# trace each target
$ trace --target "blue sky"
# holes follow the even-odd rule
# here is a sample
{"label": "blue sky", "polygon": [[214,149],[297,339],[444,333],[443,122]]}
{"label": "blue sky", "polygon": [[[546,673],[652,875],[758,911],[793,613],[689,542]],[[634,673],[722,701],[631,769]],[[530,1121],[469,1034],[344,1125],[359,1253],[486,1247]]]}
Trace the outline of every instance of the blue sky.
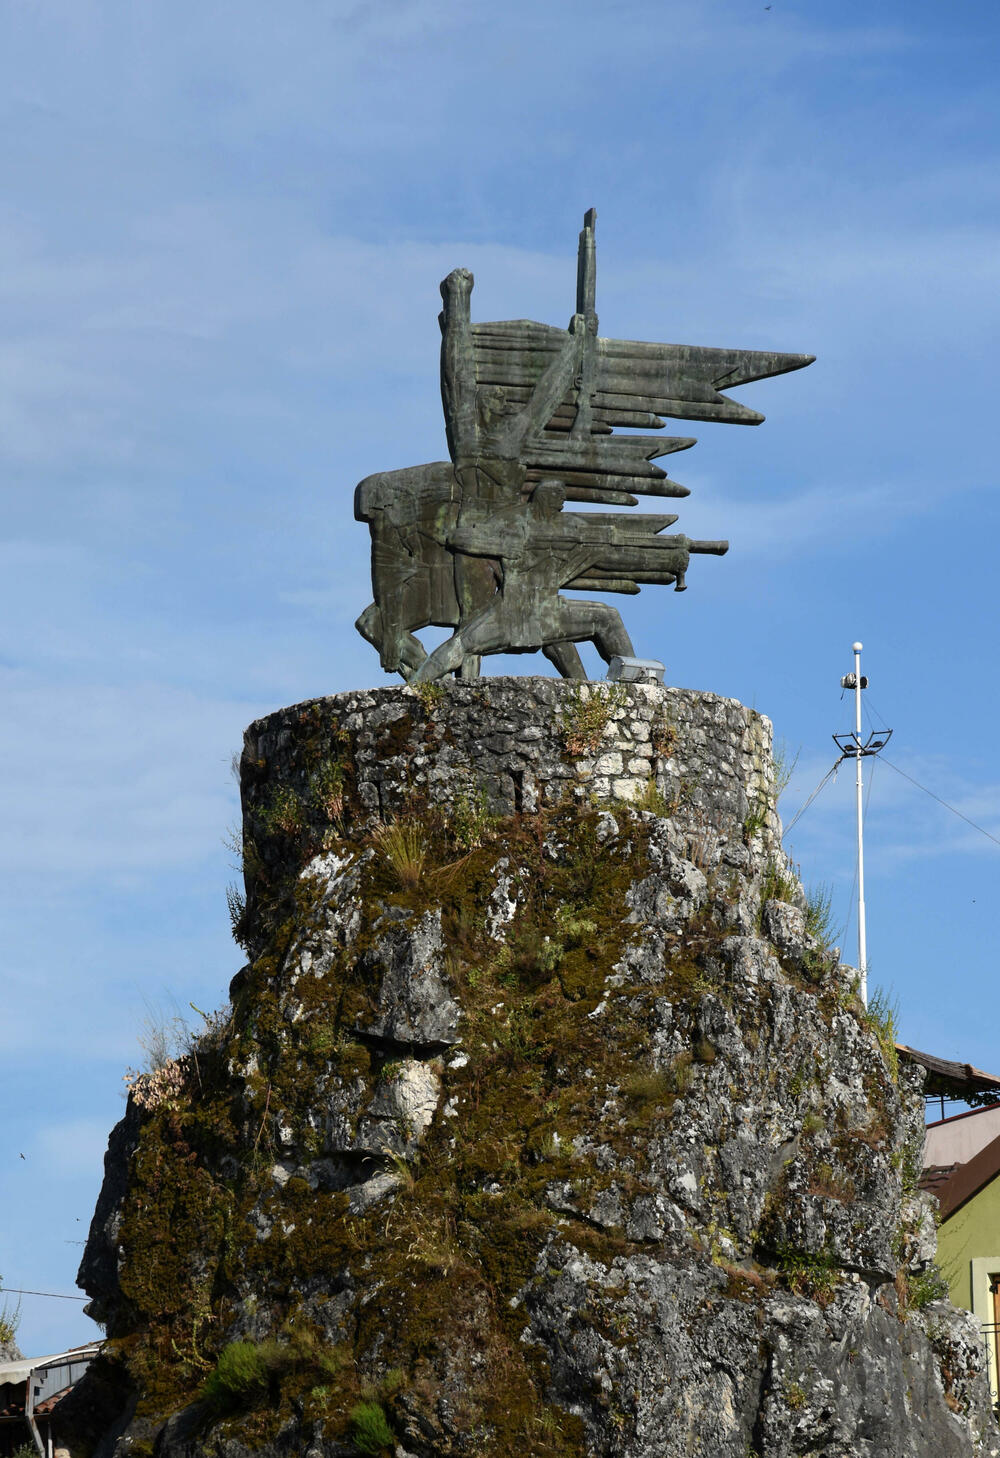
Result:
{"label": "blue sky", "polygon": [[[830,733],[853,722],[838,685],[860,636],[876,710],[895,728],[892,761],[1000,836],[995,544],[1000,533],[993,395],[1000,303],[1000,182],[997,87],[1000,11],[981,3],[671,0],[473,5],[452,0],[239,0],[9,0],[0,7],[0,458],[3,498],[0,640],[5,1015],[0,1026],[8,1114],[0,1141],[0,1269],[8,1285],[69,1293],[146,1006],[219,1005],[240,958],[228,935],[226,832],[238,815],[230,758],[251,718],[288,702],[384,680],[352,621],[369,597],[367,542],[350,509],[359,477],[446,454],[437,385],[437,281],[458,264],[475,270],[475,318],[532,317],[563,325],[573,310],[576,236],[585,207],[598,208],[598,312],[609,335],[814,352],[811,369],[737,392],[769,417],[761,429],[705,425],[671,473],[692,488],[677,529],[733,541],[728,558],[696,560],[686,596],[648,589],[624,608],[639,653],[664,659],[670,682],[735,696],[768,714],[798,765],[782,806],[787,820],[833,761]],[[869,946],[873,977],[897,996],[905,1041],[1000,1072],[993,1022],[998,848],[882,766],[868,812]],[[791,848],[807,883],[830,887],[838,920],[848,916],[853,861],[853,791],[848,768],[794,829]],[[25,1298],[20,1341],[29,1353],[53,1351],[94,1331],[74,1303]]]}

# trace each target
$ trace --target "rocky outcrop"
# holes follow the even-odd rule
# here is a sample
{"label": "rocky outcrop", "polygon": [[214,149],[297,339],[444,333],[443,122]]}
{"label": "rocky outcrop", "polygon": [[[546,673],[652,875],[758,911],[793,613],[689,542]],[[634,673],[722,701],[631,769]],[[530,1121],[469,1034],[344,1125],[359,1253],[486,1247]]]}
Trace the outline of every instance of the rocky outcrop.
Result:
{"label": "rocky outcrop", "polygon": [[248,952],[231,1004],[171,1077],[139,1090],[113,1143],[81,1275],[111,1338],[95,1377],[110,1394],[102,1454],[234,1458],[395,1452],[398,1458],[480,1455],[781,1458],[953,1458],[1000,1453],[972,1319],[936,1298],[933,1219],[915,1186],[923,1127],[920,1091],[897,1065],[888,1023],[859,1005],[854,975],[815,934],[816,918],[779,850],[767,721],[731,701],[669,689],[496,679],[427,690],[389,689],[316,701],[269,717],[248,730],[243,761],[246,902],[235,928]]}

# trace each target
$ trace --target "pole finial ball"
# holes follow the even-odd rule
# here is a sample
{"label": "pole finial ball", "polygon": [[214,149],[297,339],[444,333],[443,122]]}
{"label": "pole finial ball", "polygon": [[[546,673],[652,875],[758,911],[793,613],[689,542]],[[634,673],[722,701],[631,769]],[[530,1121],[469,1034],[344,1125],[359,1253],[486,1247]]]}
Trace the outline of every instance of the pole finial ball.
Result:
{"label": "pole finial ball", "polygon": [[856,642],[852,644],[852,650],[856,653],[860,652],[864,645],[860,642]]}

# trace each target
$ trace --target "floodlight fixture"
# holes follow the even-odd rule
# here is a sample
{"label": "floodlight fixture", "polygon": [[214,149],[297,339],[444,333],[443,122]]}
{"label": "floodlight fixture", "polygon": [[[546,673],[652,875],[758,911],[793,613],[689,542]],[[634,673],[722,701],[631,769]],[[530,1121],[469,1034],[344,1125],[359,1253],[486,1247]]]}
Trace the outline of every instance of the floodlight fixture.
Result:
{"label": "floodlight fixture", "polygon": [[616,682],[637,682],[662,684],[666,666],[657,660],[645,659],[615,655],[610,662],[607,673],[608,680]]}

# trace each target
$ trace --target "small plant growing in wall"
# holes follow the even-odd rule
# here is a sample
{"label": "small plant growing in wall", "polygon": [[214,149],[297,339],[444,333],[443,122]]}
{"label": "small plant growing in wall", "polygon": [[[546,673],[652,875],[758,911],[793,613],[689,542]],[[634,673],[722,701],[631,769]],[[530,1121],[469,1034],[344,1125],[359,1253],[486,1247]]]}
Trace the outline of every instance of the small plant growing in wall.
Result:
{"label": "small plant growing in wall", "polygon": [[455,795],[449,818],[449,827],[457,845],[461,850],[468,851],[480,847],[495,831],[502,818],[492,811],[485,789],[480,787],[471,792],[462,789]]}
{"label": "small plant growing in wall", "polygon": [[770,808],[770,803],[767,797],[759,795],[749,807],[742,826],[744,840],[747,844],[766,826]]}
{"label": "small plant growing in wall", "polygon": [[234,941],[245,951],[249,951],[249,942],[246,929],[246,897],[235,884],[231,883],[226,888],[226,899],[232,934]]}
{"label": "small plant growing in wall", "polygon": [[410,686],[420,700],[426,713],[430,714],[435,706],[441,701],[445,693],[445,685],[438,681],[435,682],[423,682]]}
{"label": "small plant growing in wall", "polygon": [[833,1252],[827,1247],[818,1252],[805,1251],[783,1244],[777,1251],[777,1265],[789,1288],[794,1294],[809,1297],[825,1308],[834,1298],[841,1274]]}
{"label": "small plant growing in wall", "polygon": [[671,758],[675,751],[679,737],[679,731],[675,722],[664,713],[658,716],[652,727],[651,740],[651,745],[654,755],[661,759]]}
{"label": "small plant growing in wall", "polygon": [[785,856],[769,860],[761,886],[761,901],[762,905],[769,900],[776,900],[788,903],[793,903],[797,887],[797,879],[793,865]]}
{"label": "small plant growing in wall", "polygon": [[784,1395],[788,1406],[795,1410],[801,1409],[807,1401],[807,1393],[800,1383],[793,1381],[786,1385]]}
{"label": "small plant growing in wall", "polygon": [[923,1165],[923,1134],[921,1130],[920,1135],[891,1154],[890,1161],[892,1165],[900,1174],[903,1195],[913,1194],[918,1187]]}
{"label": "small plant growing in wall", "polygon": [[344,793],[345,767],[338,759],[326,759],[313,771],[309,781],[309,789],[310,799],[323,818],[335,822],[340,820],[344,806]]}
{"label": "small plant growing in wall", "polygon": [[624,808],[653,814],[660,818],[668,818],[676,812],[678,802],[667,798],[658,787],[655,775],[650,775],[639,794]]}
{"label": "small plant growing in wall", "polygon": [[131,1068],[126,1069],[123,1080],[135,1104],[142,1109],[151,1110],[163,1105],[175,1108],[179,1106],[188,1079],[188,1060],[184,1058],[170,1061],[148,1073],[143,1073]]}
{"label": "small plant growing in wall", "polygon": [[805,931],[815,938],[822,948],[827,948],[832,945],[835,935],[832,907],[832,893],[826,885],[820,885],[806,892]]}
{"label": "small plant growing in wall", "polygon": [[776,802],[787,787],[796,768],[799,756],[798,750],[793,756],[783,740],[774,746],[772,759],[774,772],[774,795]]}
{"label": "small plant growing in wall", "polygon": [[948,1283],[937,1264],[932,1264],[924,1271],[909,1275],[907,1281],[908,1306],[919,1311],[932,1302],[948,1298]]}
{"label": "small plant growing in wall", "polygon": [[591,686],[585,696],[583,689],[576,689],[561,715],[562,731],[567,754],[572,758],[579,758],[596,752],[612,715],[627,703],[627,690],[623,684]]}
{"label": "small plant growing in wall", "polygon": [[244,1339],[228,1343],[219,1354],[214,1368],[204,1380],[200,1393],[207,1419],[213,1422],[226,1415],[252,1411],[273,1400],[278,1387],[291,1374],[306,1375],[328,1380],[338,1377],[348,1360],[342,1349],[327,1347],[311,1331],[292,1328],[287,1323],[282,1329],[284,1340],[273,1338],[258,1342]]}
{"label": "small plant growing in wall", "polygon": [[266,835],[277,835],[294,836],[303,828],[305,817],[301,800],[295,792],[286,786],[278,786],[256,813],[256,820],[262,832]]}
{"label": "small plant growing in wall", "polygon": [[898,1027],[898,1004],[882,987],[876,986],[871,991],[867,1008],[864,1013],[864,1021],[875,1036],[884,1059],[894,1080],[898,1079],[898,1057],[896,1046]]}
{"label": "small plant growing in wall", "polygon": [[229,1412],[250,1410],[263,1400],[268,1391],[269,1365],[264,1350],[260,1344],[245,1340],[229,1343],[220,1353],[215,1368],[206,1379],[202,1388],[202,1398],[212,1412],[220,1415]]}

